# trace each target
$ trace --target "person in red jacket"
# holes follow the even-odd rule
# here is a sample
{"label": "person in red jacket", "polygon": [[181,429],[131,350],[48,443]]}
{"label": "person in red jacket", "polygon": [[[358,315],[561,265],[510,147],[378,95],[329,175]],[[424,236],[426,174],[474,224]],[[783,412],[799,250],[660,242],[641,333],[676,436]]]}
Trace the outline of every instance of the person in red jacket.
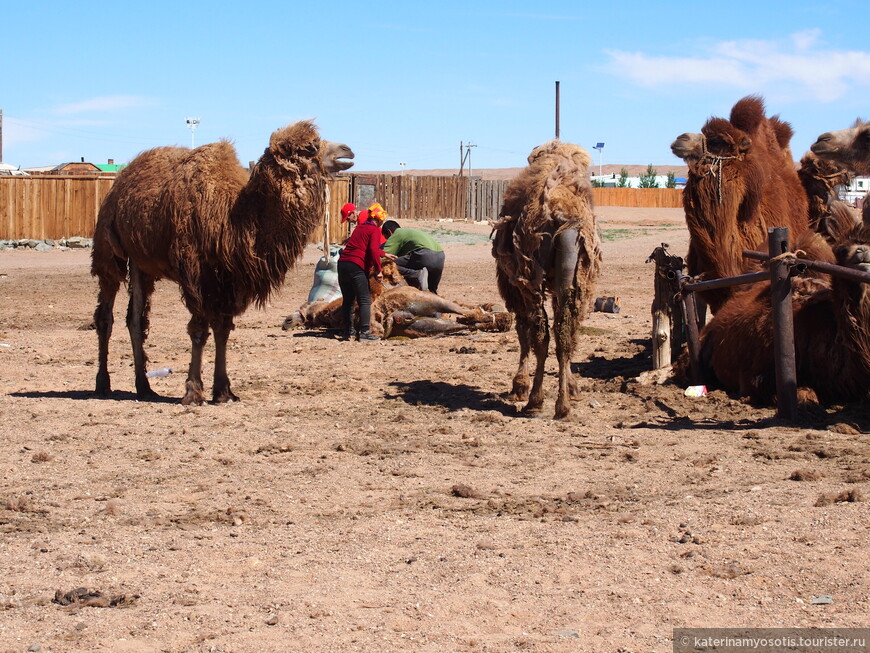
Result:
{"label": "person in red jacket", "polygon": [[356,335],[353,325],[353,310],[355,301],[359,306],[359,331],[358,340],[363,341],[375,341],[380,339],[370,333],[371,307],[371,295],[368,278],[371,271],[375,271],[377,280],[382,281],[381,259],[383,255],[381,226],[387,216],[386,212],[380,204],[376,203],[368,208],[366,222],[360,222],[347,241],[338,259],[338,276],[342,297],[343,340],[349,340]]}

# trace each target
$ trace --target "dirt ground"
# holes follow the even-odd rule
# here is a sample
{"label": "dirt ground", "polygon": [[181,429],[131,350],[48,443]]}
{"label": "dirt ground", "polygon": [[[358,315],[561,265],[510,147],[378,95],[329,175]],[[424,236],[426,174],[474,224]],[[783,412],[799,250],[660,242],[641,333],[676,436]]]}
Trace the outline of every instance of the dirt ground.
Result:
{"label": "dirt ground", "polygon": [[[239,404],[181,407],[189,346],[185,312],[175,285],[158,283],[148,348],[152,366],[180,370],[152,383],[166,401],[137,403],[133,392],[132,359],[120,301],[110,359],[114,395],[106,400],[93,397],[97,336],[88,327],[97,297],[87,251],[0,252],[0,418],[4,445],[0,454],[0,651],[188,652],[371,651],[670,652],[674,627],[869,627],[870,599],[867,574],[870,477],[870,413],[864,405],[803,412],[798,426],[778,422],[773,409],[751,407],[720,392],[688,399],[677,386],[644,386],[632,380],[650,367],[652,268],[643,261],[661,241],[684,254],[688,240],[680,211],[598,208],[605,237],[603,274],[597,294],[621,297],[622,313],[590,315],[573,362],[584,392],[569,420],[554,421],[555,359],[549,360],[544,414],[526,417],[504,399],[518,359],[515,333],[475,333],[438,338],[371,343],[341,342],[325,332],[281,331],[282,321],[306,299],[319,251],[312,245],[268,308],[243,314],[230,341],[230,374]],[[444,242],[448,261],[441,294],[469,304],[498,300],[486,226],[431,221],[422,225]],[[209,393],[213,348],[205,359]],[[68,594],[85,587],[91,597]]]}

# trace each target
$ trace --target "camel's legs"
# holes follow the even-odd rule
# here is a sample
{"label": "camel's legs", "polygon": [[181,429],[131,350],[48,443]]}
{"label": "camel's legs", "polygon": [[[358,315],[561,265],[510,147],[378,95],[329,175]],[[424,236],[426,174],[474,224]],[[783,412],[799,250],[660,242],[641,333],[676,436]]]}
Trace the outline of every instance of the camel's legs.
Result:
{"label": "camel's legs", "polygon": [[568,229],[557,235],[553,297],[554,321],[554,331],[559,369],[559,388],[555,411],[555,418],[567,417],[571,410],[569,399],[578,397],[579,393],[577,382],[570,368],[571,359],[576,345],[577,329],[580,321],[576,282],[576,269],[579,257],[578,244],[578,232],[574,229]]}
{"label": "camel's legs", "polygon": [[150,299],[154,289],[155,282],[153,278],[143,273],[134,262],[130,261],[129,266],[130,281],[129,286],[130,297],[127,315],[127,325],[130,335],[134,360],[134,368],[136,392],[139,399],[149,399],[158,396],[152,390],[146,375],[147,355],[144,349],[144,344],[147,337],[149,326]]}
{"label": "camel's legs", "polygon": [[227,370],[227,361],[226,354],[228,338],[234,327],[232,316],[223,316],[211,322],[214,335],[216,352],[215,357],[213,392],[213,403],[222,403],[240,400],[231,390]]}
{"label": "camel's legs", "polygon": [[512,388],[507,398],[511,401],[524,401],[528,399],[530,389],[530,385],[528,369],[528,361],[530,352],[531,340],[530,326],[524,314],[518,312],[516,315],[516,330],[519,342],[520,354],[518,368],[513,378]]}
{"label": "camel's legs", "polygon": [[195,404],[202,405],[205,401],[201,372],[203,350],[209,336],[209,328],[207,320],[201,316],[193,315],[187,328],[192,344],[190,365],[185,386],[186,391],[181,403],[185,405]]}
{"label": "camel's legs", "polygon": [[115,299],[121,283],[117,278],[100,275],[99,280],[99,288],[98,303],[94,315],[94,320],[98,338],[98,369],[95,392],[99,395],[106,396],[110,394],[111,390],[110,376],[108,370],[108,360],[109,342],[112,333],[114,319],[113,312]]}
{"label": "camel's legs", "polygon": [[543,381],[550,337],[548,319],[542,296],[529,317],[529,331],[532,346],[536,359],[536,364],[533,382],[527,405],[524,407],[524,411],[533,412],[542,409],[544,396],[543,389]]}

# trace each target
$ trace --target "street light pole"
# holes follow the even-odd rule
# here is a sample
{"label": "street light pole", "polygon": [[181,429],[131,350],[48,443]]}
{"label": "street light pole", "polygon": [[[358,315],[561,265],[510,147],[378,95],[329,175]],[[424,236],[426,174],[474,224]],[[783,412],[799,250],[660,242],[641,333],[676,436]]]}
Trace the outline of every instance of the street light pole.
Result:
{"label": "street light pole", "polygon": [[197,127],[200,123],[200,118],[195,118],[187,117],[186,122],[191,131],[191,149],[195,148],[194,147],[194,133]]}
{"label": "street light pole", "polygon": [[406,164],[405,162],[401,162],[399,163],[401,170],[401,177],[404,177],[404,173]]}
{"label": "street light pole", "polygon": [[599,177],[603,176],[602,175],[602,152],[604,148],[605,144],[604,142],[599,142],[592,148],[598,150],[599,154]]}

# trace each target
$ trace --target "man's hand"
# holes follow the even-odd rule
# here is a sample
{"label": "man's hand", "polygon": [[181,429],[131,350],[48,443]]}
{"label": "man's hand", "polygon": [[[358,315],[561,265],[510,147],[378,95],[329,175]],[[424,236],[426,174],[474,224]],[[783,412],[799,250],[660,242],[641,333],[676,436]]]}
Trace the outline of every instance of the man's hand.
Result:
{"label": "man's hand", "polygon": [[391,261],[395,261],[398,257],[393,254],[384,252],[383,257]]}

